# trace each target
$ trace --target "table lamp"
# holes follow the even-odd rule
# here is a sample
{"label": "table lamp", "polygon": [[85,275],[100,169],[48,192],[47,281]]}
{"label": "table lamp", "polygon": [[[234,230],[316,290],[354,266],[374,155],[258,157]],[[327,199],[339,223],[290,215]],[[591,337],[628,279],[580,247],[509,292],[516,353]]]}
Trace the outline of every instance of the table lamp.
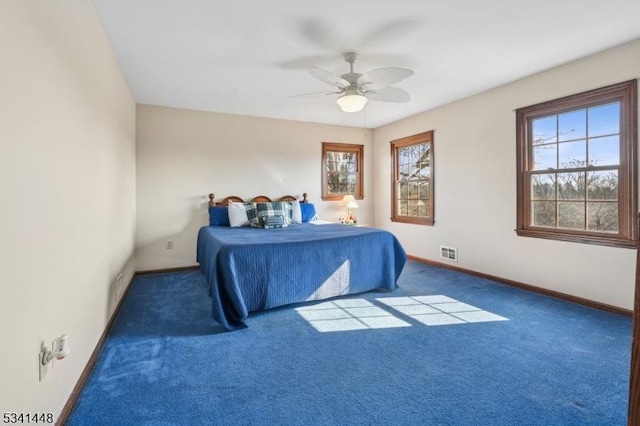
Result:
{"label": "table lamp", "polygon": [[347,214],[346,223],[348,224],[353,223],[357,223],[357,220],[355,216],[352,211],[352,210],[357,208],[359,207],[353,195],[345,195],[343,199],[343,203],[344,203],[347,209]]}

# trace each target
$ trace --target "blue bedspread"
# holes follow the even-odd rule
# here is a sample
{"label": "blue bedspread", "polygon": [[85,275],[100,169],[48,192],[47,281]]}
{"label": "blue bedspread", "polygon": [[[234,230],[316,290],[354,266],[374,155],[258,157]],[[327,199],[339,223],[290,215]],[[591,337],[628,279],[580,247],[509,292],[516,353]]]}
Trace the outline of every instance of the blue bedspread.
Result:
{"label": "blue bedspread", "polygon": [[391,290],[397,287],[396,282],[406,261],[406,253],[394,235],[384,230],[335,224],[319,225],[304,223],[278,229],[236,228],[207,226],[199,230],[197,246],[197,260],[210,286],[214,319],[230,330],[245,328],[245,320],[250,312],[264,310],[288,304],[321,299],[379,289]]}

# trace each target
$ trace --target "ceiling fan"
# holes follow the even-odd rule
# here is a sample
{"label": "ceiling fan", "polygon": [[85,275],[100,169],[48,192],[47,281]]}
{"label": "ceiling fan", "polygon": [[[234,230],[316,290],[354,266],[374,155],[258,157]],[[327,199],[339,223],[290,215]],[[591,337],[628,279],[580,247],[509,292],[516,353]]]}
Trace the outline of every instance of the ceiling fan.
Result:
{"label": "ceiling fan", "polygon": [[339,94],[337,102],[341,110],[349,113],[362,111],[368,100],[384,102],[410,102],[410,95],[404,89],[390,86],[412,75],[413,71],[405,68],[393,67],[378,68],[363,74],[354,72],[354,64],[358,58],[358,54],[354,52],[348,52],[343,54],[345,60],[350,66],[350,72],[339,76],[317,67],[311,67],[308,72],[314,77],[326,83],[337,87],[338,91],[324,94]]}

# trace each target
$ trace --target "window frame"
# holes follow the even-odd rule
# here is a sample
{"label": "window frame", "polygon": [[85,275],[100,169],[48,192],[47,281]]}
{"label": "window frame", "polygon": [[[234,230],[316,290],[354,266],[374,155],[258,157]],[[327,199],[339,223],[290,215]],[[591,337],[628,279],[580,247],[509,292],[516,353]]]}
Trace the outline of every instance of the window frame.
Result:
{"label": "window frame", "polygon": [[[332,142],[322,142],[322,194],[321,198],[325,201],[338,201],[343,199],[345,195],[353,195],[355,199],[360,200],[364,199],[363,165],[364,155],[364,145]],[[352,153],[356,153],[356,189],[354,193],[329,194],[328,189],[327,154],[329,152]]]}
{"label": "window frame", "polygon": [[[390,142],[392,162],[391,179],[391,215],[390,220],[393,222],[416,224],[420,225],[433,226],[435,222],[434,217],[435,208],[434,187],[434,130],[394,140]],[[429,177],[427,180],[429,184],[429,196],[428,217],[423,217],[400,215],[397,208],[397,190],[399,179],[399,168],[398,163],[399,159],[398,150],[409,146],[421,144],[428,143],[430,147]]]}
{"label": "window frame", "polygon": [[[516,114],[517,213],[516,234],[520,236],[628,248],[635,248],[637,244],[637,226],[636,222],[637,198],[637,80],[631,80],[612,85],[517,109]],[[620,101],[620,159],[618,169],[618,232],[614,233],[546,227],[532,225],[531,190],[531,180],[533,165],[532,121],[534,119],[607,104]],[[593,166],[593,171],[598,171],[597,167]],[[584,169],[591,170],[588,164]],[[558,168],[552,170],[563,171]]]}

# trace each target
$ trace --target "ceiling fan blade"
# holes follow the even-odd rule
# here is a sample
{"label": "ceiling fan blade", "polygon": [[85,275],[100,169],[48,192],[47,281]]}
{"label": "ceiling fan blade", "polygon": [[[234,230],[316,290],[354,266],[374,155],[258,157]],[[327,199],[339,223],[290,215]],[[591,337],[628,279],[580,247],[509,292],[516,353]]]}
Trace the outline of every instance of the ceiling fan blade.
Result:
{"label": "ceiling fan blade", "polygon": [[307,19],[303,19],[299,24],[302,36],[316,46],[324,49],[328,49],[332,51],[340,50],[340,48],[344,43],[334,35],[336,34],[335,28],[330,27],[320,20],[313,18],[309,18]]}
{"label": "ceiling fan blade", "polygon": [[381,68],[375,69],[362,75],[358,79],[357,84],[367,90],[378,90],[396,83],[412,75],[413,71],[409,69],[396,67],[387,67],[385,68]]}
{"label": "ceiling fan blade", "polygon": [[314,92],[301,94],[288,96],[285,98],[292,98],[309,96],[318,95],[330,95],[339,94],[343,92],[327,92],[321,91],[323,92]]}
{"label": "ceiling fan blade", "polygon": [[400,88],[394,87],[386,87],[375,91],[368,91],[364,93],[366,98],[372,101],[388,102],[405,103],[410,101],[410,97],[409,93],[404,90]]}
{"label": "ceiling fan blade", "polygon": [[317,67],[312,67],[308,70],[310,75],[328,84],[336,86],[340,88],[347,88],[350,84],[348,81],[327,71]]}
{"label": "ceiling fan blade", "polygon": [[[384,64],[394,64],[394,66],[410,68],[418,62],[415,58],[410,55],[405,53],[401,55],[400,54],[386,53],[370,53],[365,56],[359,58],[358,63],[358,68],[367,68],[371,69],[375,66],[380,66]],[[314,62],[313,65],[320,65],[320,62]]]}
{"label": "ceiling fan blade", "polygon": [[374,46],[379,47],[382,45],[388,45],[399,41],[413,31],[420,27],[423,21],[417,20],[399,20],[384,24],[371,30],[362,37],[361,47]]}
{"label": "ceiling fan blade", "polygon": [[322,64],[331,64],[336,62],[336,55],[332,54],[330,55],[317,55],[302,57],[295,59],[290,60],[276,63],[277,66],[284,69],[300,70],[301,69],[307,70],[311,67],[315,65]]}

